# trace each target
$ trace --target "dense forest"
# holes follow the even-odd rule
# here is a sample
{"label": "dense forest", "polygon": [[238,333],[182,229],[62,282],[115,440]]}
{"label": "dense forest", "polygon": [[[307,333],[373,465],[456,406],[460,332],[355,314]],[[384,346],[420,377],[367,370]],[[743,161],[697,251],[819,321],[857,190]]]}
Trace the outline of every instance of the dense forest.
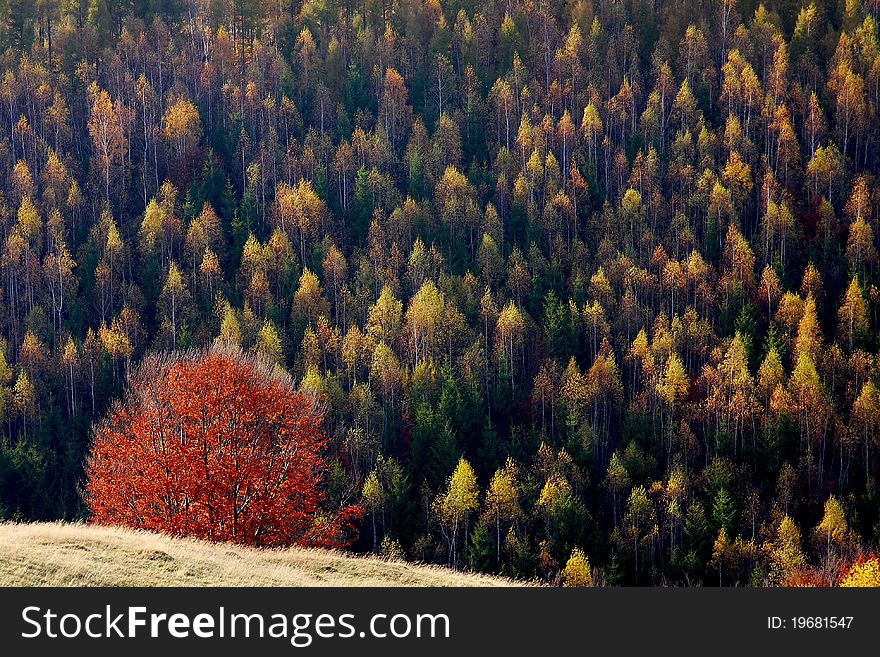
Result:
{"label": "dense forest", "polygon": [[320,402],[329,451],[328,500],[336,509],[360,503],[364,517],[352,549],[518,577],[614,584],[818,585],[836,582],[842,565],[876,551],[880,529],[880,316],[880,180],[880,2],[874,0],[208,0],[0,0],[0,428],[0,519],[83,519],[83,466],[97,421],[124,392],[126,376],[146,354],[231,342],[274,362]]}

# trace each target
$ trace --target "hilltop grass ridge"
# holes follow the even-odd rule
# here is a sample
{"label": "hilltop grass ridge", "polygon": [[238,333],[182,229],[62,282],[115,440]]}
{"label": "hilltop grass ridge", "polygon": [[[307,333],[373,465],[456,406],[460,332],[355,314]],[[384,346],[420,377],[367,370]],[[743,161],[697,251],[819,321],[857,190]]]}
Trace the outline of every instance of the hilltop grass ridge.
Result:
{"label": "hilltop grass ridge", "polygon": [[327,550],[294,547],[283,549],[258,549],[169,536],[143,531],[78,523],[21,523],[1,522],[0,527],[0,585],[9,586],[378,586],[430,586],[453,587],[520,586],[525,583],[499,577],[460,572],[433,565],[423,565]]}

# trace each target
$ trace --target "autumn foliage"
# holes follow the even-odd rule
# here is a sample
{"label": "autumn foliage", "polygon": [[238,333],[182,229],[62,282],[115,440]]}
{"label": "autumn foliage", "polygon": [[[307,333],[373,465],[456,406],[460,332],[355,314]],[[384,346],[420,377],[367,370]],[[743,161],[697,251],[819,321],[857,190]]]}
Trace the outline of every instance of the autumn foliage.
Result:
{"label": "autumn foliage", "polygon": [[[218,340],[265,359],[319,401],[325,440],[291,385],[254,367],[256,396],[203,374],[199,358],[152,362],[136,376],[128,402],[113,409],[90,461],[90,503],[97,519],[265,544],[344,541],[345,518],[327,512],[361,500],[368,530],[350,549],[525,579],[599,585],[836,586],[842,566],[877,550],[880,497],[880,0],[784,0],[484,2],[405,0],[356,3],[336,0],[156,2],[0,1],[0,518],[80,520],[87,513],[80,495],[91,434],[147,353],[204,349]],[[282,410],[308,448],[295,448],[272,433]],[[262,424],[237,414],[231,435],[232,398]],[[242,492],[239,478],[252,475],[263,485]]]}
{"label": "autumn foliage", "polygon": [[840,580],[840,587],[880,587],[880,557],[875,556],[859,558],[845,570]]}
{"label": "autumn foliage", "polygon": [[327,440],[320,427],[321,415],[313,398],[297,391],[288,376],[273,371],[261,361],[230,350],[214,350],[180,357],[149,357],[131,378],[125,399],[114,406],[106,420],[97,427],[87,466],[86,500],[94,522],[256,546],[286,546],[292,544],[337,547],[347,544],[359,510],[352,506],[332,514],[322,511],[325,464],[321,454]]}

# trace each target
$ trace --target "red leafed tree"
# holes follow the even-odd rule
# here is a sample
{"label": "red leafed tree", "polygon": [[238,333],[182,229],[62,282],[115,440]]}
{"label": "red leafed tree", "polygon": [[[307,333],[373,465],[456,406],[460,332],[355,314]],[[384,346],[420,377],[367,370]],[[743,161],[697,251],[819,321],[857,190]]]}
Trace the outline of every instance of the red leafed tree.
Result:
{"label": "red leafed tree", "polygon": [[347,507],[331,513],[324,509],[323,481],[326,468],[322,453],[327,440],[320,428],[321,415],[313,398],[297,391],[291,379],[261,361],[228,349],[217,349],[196,354],[147,358],[130,379],[126,396],[97,428],[86,468],[87,478],[85,498],[94,522],[255,546],[299,545],[341,547],[352,540],[354,521],[361,515],[358,507]]}

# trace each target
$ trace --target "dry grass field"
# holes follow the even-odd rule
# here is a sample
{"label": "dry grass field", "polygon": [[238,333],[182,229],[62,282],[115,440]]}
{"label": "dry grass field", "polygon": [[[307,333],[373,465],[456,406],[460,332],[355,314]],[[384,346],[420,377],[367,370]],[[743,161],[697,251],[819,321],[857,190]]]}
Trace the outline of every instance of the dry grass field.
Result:
{"label": "dry grass field", "polygon": [[508,586],[517,584],[505,579],[457,572],[447,569],[311,549],[259,550],[116,528],[98,527],[81,524],[44,523],[28,524],[0,523],[0,585],[13,586]]}

